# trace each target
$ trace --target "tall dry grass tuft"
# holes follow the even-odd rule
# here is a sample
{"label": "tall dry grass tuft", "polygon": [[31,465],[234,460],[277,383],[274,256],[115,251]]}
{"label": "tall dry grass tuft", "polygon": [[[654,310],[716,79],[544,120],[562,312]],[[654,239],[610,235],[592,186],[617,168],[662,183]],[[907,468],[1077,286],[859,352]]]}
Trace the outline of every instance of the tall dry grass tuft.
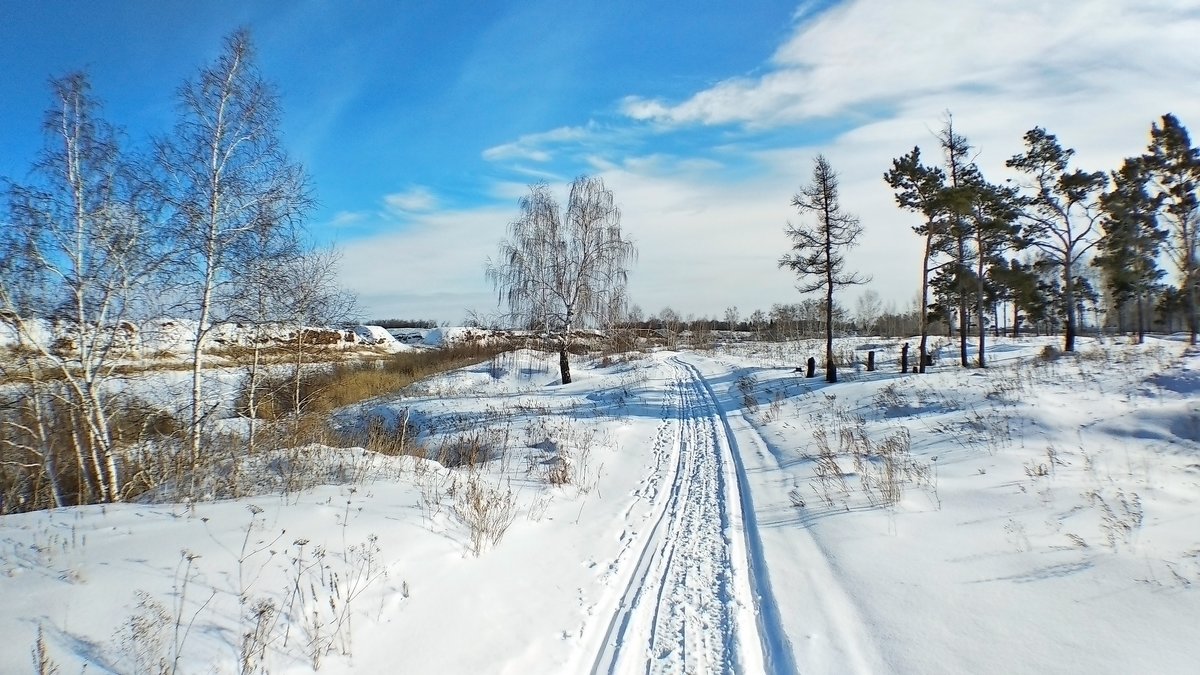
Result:
{"label": "tall dry grass tuft", "polygon": [[[484,362],[509,349],[507,345],[491,345],[468,343],[440,349],[402,352],[383,358],[342,362],[323,369],[306,371],[297,379],[292,375],[268,378],[258,384],[256,412],[259,419],[276,419],[300,413],[322,414],[378,396],[399,391],[419,380],[444,372]],[[240,415],[249,415],[249,394],[243,390],[235,406]]]}
{"label": "tall dry grass tuft", "polygon": [[[99,457],[102,449],[87,435],[87,423],[70,391],[57,383],[41,383],[41,388],[19,391],[13,398],[0,402],[0,514],[23,512],[104,501],[101,485],[106,478]],[[99,404],[106,413],[112,447],[117,450],[118,499],[125,500],[135,497],[149,487],[137,448],[166,441],[181,433],[183,427],[171,414],[144,401],[125,397],[105,396]]]}

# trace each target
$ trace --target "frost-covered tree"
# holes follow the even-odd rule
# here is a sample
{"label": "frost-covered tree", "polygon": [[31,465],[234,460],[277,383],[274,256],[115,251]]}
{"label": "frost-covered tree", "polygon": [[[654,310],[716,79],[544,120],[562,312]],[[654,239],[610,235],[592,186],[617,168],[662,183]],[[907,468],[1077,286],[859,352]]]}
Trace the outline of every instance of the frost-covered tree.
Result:
{"label": "frost-covered tree", "polygon": [[815,159],[811,182],[793,196],[792,205],[797,208],[802,216],[811,216],[812,222],[808,225],[788,225],[785,231],[793,243],[792,252],[781,257],[778,263],[779,267],[789,269],[797,275],[799,282],[797,288],[801,293],[824,292],[826,352],[826,382],[837,382],[836,367],[833,352],[834,295],[838,288],[866,283],[869,279],[846,269],[845,251],[856,244],[863,230],[857,217],[843,211],[840,203],[838,176],[824,156],[819,154]]}
{"label": "frost-covered tree", "polygon": [[289,159],[280,142],[278,98],[257,71],[249,32],[240,30],[227,37],[221,54],[179,89],[179,117],[171,137],[158,142],[159,163],[167,178],[164,198],[173,210],[172,224],[182,255],[180,275],[186,285],[187,308],[196,320],[192,358],[191,425],[190,447],[193,464],[199,459],[202,424],[206,415],[201,376],[206,338],[214,324],[230,315],[230,299],[244,295],[237,273],[260,259],[273,257],[272,247],[293,245],[292,229],[312,205],[303,168]]}
{"label": "frost-covered tree", "polygon": [[1025,151],[1009,159],[1005,164],[1025,175],[1024,189],[1027,202],[1023,212],[1029,243],[1040,250],[1048,260],[1057,267],[1061,277],[1065,314],[1064,351],[1074,352],[1077,328],[1076,313],[1072,310],[1076,305],[1076,282],[1074,270],[1099,240],[1101,211],[1099,196],[1106,186],[1108,178],[1104,172],[1087,172],[1069,168],[1074,149],[1063,149],[1056,137],[1040,127],[1029,131],[1024,135]]}
{"label": "frost-covered tree", "polygon": [[562,384],[571,383],[569,355],[576,329],[589,322],[606,323],[624,302],[628,268],[636,258],[636,247],[622,234],[619,211],[610,191],[599,177],[580,176],[571,183],[565,213],[545,183],[533,185],[520,203],[520,216],[508,226],[508,238],[500,243],[497,261],[488,261],[485,273],[498,292],[500,301],[508,306],[510,318],[525,324],[543,327],[558,344]]}
{"label": "frost-covered tree", "polygon": [[876,324],[883,312],[883,302],[877,291],[869,289],[859,295],[856,304],[855,316],[863,330],[869,333],[876,330]]}

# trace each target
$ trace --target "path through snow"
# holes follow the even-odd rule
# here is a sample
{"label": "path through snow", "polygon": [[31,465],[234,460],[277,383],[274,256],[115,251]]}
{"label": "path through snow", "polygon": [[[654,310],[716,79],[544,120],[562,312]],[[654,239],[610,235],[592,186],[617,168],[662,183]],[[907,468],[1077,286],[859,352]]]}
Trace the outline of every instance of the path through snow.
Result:
{"label": "path through snow", "polygon": [[720,673],[767,672],[768,666],[790,672],[791,654],[782,637],[769,588],[761,587],[761,556],[754,525],[747,526],[745,514],[752,511],[743,499],[744,477],[733,452],[737,445],[706,381],[695,367],[677,358],[670,361],[675,372],[664,403],[664,419],[654,440],[655,470],[646,481],[655,501],[654,524],[645,537],[592,669],[593,674],[630,673]]}

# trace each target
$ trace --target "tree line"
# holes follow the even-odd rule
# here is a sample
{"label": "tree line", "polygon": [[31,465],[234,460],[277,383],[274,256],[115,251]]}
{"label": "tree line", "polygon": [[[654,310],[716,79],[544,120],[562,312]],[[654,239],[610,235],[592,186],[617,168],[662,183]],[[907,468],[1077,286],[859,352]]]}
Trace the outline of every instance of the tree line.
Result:
{"label": "tree line", "polygon": [[[51,101],[43,120],[44,145],[25,179],[6,179],[0,221],[0,318],[19,339],[18,359],[3,364],[5,380],[23,383],[20,397],[5,399],[0,437],[0,464],[8,500],[44,500],[48,506],[123,500],[133,477],[125,474],[111,381],[118,376],[140,319],[161,315],[185,320],[190,340],[190,392],[183,417],[187,418],[185,466],[200,465],[202,433],[215,404],[206,396],[201,375],[210,331],[223,322],[322,324],[348,310],[351,299],[335,287],[336,255],[310,245],[304,227],[313,203],[311,183],[302,166],[289,157],[280,140],[278,95],[258,71],[250,34],[242,29],[228,36],[218,57],[184,81],[177,91],[174,127],[133,147],[119,127],[109,122],[85,72],[75,72],[50,80]],[[48,324],[56,325],[57,343],[43,339]]]}
{"label": "tree line", "polygon": [[[1011,305],[1014,337],[1023,325],[1038,330],[1061,324],[1065,351],[1073,351],[1086,306],[1098,306],[1101,292],[1123,332],[1131,316],[1140,343],[1155,313],[1183,316],[1193,346],[1198,333],[1197,229],[1200,225],[1200,151],[1192,145],[1186,128],[1170,113],[1151,125],[1148,148],[1111,171],[1087,171],[1073,165],[1074,152],[1041,126],[1025,132],[1023,151],[1005,161],[1018,177],[1001,182],[988,180],[975,160],[973,147],[948,114],[937,138],[939,161],[926,163],[919,146],[894,160],[882,178],[893,190],[897,206],[920,217],[913,230],[923,241],[918,302],[913,312],[884,311],[876,293],[863,294],[856,318],[861,328],[919,332],[919,373],[929,364],[930,327],[940,323],[958,335],[959,362],[969,368],[969,339],[977,340],[975,365],[986,368],[987,324],[997,331],[999,304]],[[870,281],[847,267],[847,253],[863,233],[858,218],[842,208],[837,172],[823,155],[816,156],[810,180],[791,199],[804,221],[784,229],[793,246],[777,263],[796,274],[800,293],[822,293],[821,301],[773,306],[770,317],[760,310],[743,320],[732,306],[723,319],[682,318],[669,307],[647,318],[638,306],[626,307],[626,276],[637,250],[622,232],[613,196],[598,177],[581,176],[571,184],[565,212],[544,183],[532,186],[495,259],[485,269],[507,311],[508,324],[544,331],[558,343],[563,383],[570,382],[568,359],[573,331],[586,324],[667,332],[736,330],[785,336],[791,331],[821,330],[826,340],[826,380],[836,382],[833,345],[837,325],[855,327],[835,298],[836,291]],[[1163,256],[1177,271],[1178,287],[1164,283]],[[1091,280],[1098,273],[1100,289]]]}
{"label": "tree line", "polygon": [[[1074,351],[1085,298],[1097,296],[1086,276],[1089,267],[1098,271],[1112,313],[1124,324],[1127,307],[1135,306],[1134,325],[1140,343],[1145,337],[1151,300],[1184,316],[1191,346],[1196,344],[1198,328],[1197,228],[1200,224],[1200,151],[1191,144],[1187,129],[1169,113],[1151,125],[1148,148],[1110,172],[1084,170],[1073,165],[1074,149],[1064,148],[1055,135],[1038,126],[1024,134],[1024,150],[1005,162],[1018,178],[1003,182],[988,181],[974,159],[970,142],[956,130],[949,114],[937,136],[940,162],[923,162],[920,146],[894,160],[883,178],[894,191],[897,206],[921,217],[912,230],[923,239],[919,317],[919,372],[925,371],[931,322],[938,320],[958,327],[960,365],[969,367],[968,346],[973,322],[977,344],[975,366],[986,367],[986,325],[1001,300],[1014,306],[1013,335],[1022,323],[1062,322],[1065,352]],[[862,232],[857,220],[840,207],[837,175],[822,155],[815,158],[812,179],[793,199],[793,205],[811,220],[805,225],[786,228],[794,249],[778,262],[798,274],[800,292],[821,291],[826,297],[827,381],[836,381],[832,355],[834,290],[866,281],[846,269],[846,253]],[[1166,256],[1180,279],[1177,288],[1164,284],[1160,259]]]}

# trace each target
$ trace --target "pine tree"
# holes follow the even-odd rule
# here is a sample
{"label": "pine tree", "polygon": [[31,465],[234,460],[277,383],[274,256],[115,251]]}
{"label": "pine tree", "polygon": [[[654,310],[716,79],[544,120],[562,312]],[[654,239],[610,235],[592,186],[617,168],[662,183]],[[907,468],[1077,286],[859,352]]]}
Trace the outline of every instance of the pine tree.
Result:
{"label": "pine tree", "polygon": [[998,295],[1012,304],[1012,337],[1019,337],[1023,310],[1025,321],[1031,322],[1044,320],[1046,311],[1046,301],[1039,289],[1039,278],[1031,264],[1024,264],[1015,258],[1001,263],[992,268],[991,276],[997,288]]}
{"label": "pine tree", "polygon": [[899,207],[920,214],[925,221],[911,229],[924,238],[924,246],[921,271],[919,364],[918,369],[921,374],[926,372],[928,334],[930,306],[929,302],[930,274],[938,269],[930,265],[937,254],[944,253],[946,225],[943,192],[945,188],[945,174],[940,168],[927,166],[921,163],[919,147],[914,147],[911,152],[893,161],[892,169],[884,174],[884,180],[895,190],[895,198]]}
{"label": "pine tree", "polygon": [[960,363],[964,368],[969,365],[967,349],[970,297],[977,286],[971,267],[973,253],[969,246],[972,234],[970,217],[974,200],[974,191],[968,184],[968,176],[972,170],[968,157],[971,147],[967,139],[954,131],[953,119],[948,113],[944,125],[938,137],[946,162],[947,185],[943,192],[942,201],[947,213],[948,223],[945,231],[953,258],[953,265],[943,275],[941,285],[944,293],[954,300],[959,328]]}
{"label": "pine tree", "polygon": [[1156,262],[1167,232],[1157,227],[1156,216],[1161,198],[1150,195],[1148,191],[1149,176],[1145,162],[1138,158],[1128,158],[1120,169],[1112,173],[1112,189],[1101,196],[1100,200],[1103,211],[1102,223],[1105,233],[1096,247],[1099,253],[1091,263],[1102,272],[1104,283],[1119,317],[1125,304],[1132,300],[1136,303],[1136,317],[1138,344],[1144,342],[1146,327],[1145,304],[1149,291],[1164,274]]}
{"label": "pine tree", "polygon": [[1064,352],[1074,352],[1077,329],[1075,313],[1072,309],[1076,305],[1074,268],[1098,241],[1100,212],[1098,196],[1107,184],[1107,176],[1102,172],[1089,173],[1078,169],[1070,170],[1069,165],[1075,150],[1062,148],[1056,137],[1040,127],[1028,131],[1024,137],[1026,148],[1024,153],[1013,156],[1005,164],[1026,175],[1027,183],[1023,186],[1029,193],[1023,213],[1031,245],[1037,247],[1058,269],[1061,279],[1065,313]]}
{"label": "pine tree", "polygon": [[975,165],[970,165],[963,182],[964,194],[969,197],[970,211],[970,231],[973,243],[975,267],[972,276],[975,283],[974,294],[976,322],[978,329],[978,367],[986,367],[986,342],[985,319],[989,289],[988,277],[991,269],[1002,263],[1004,252],[1020,244],[1018,219],[1021,202],[1015,188],[987,183]]}
{"label": "pine tree", "polygon": [[811,214],[816,221],[809,227],[788,225],[786,232],[793,242],[793,253],[782,256],[778,263],[781,268],[791,269],[799,279],[798,290],[803,294],[822,290],[825,294],[826,382],[837,382],[836,367],[833,354],[834,293],[837,288],[866,283],[868,278],[846,271],[845,250],[855,245],[862,231],[858,218],[843,211],[839,199],[838,176],[823,155],[815,157],[811,184],[804,186],[793,198],[792,203],[802,214]]}
{"label": "pine tree", "polygon": [[1161,126],[1154,124],[1151,129],[1151,141],[1145,161],[1161,204],[1160,216],[1167,221],[1171,233],[1166,245],[1181,278],[1181,288],[1191,345],[1196,345],[1200,322],[1198,315],[1200,272],[1197,268],[1200,221],[1200,150],[1192,146],[1188,133],[1175,116],[1168,114],[1163,116]]}

